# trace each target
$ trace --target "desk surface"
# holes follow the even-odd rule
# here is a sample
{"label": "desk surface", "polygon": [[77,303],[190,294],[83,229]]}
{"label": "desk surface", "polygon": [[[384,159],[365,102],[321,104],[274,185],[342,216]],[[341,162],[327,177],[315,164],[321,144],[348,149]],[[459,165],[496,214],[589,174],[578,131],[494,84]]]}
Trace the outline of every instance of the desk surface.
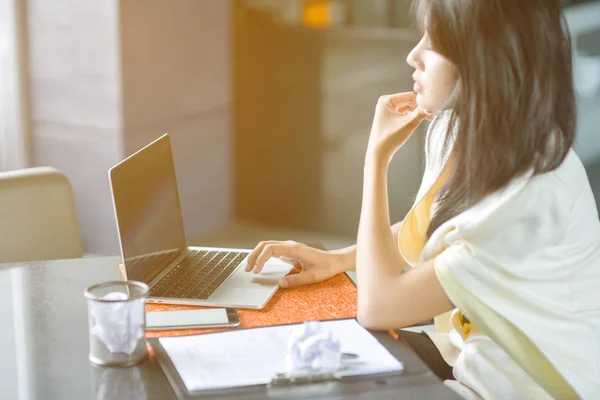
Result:
{"label": "desk surface", "polygon": [[[88,362],[88,338],[87,311],[83,291],[89,285],[104,281],[120,279],[118,256],[98,258],[14,264],[0,264],[0,398],[21,400],[40,399],[175,399],[175,394],[156,361],[150,360],[136,367],[121,369],[99,368]],[[302,390],[281,390],[256,393],[251,397],[286,398],[301,398],[331,396],[347,398],[436,398],[451,399],[457,397],[438,380],[419,359],[385,333],[377,333],[378,338],[405,364],[405,374],[393,380],[353,383],[349,386],[316,385]]]}

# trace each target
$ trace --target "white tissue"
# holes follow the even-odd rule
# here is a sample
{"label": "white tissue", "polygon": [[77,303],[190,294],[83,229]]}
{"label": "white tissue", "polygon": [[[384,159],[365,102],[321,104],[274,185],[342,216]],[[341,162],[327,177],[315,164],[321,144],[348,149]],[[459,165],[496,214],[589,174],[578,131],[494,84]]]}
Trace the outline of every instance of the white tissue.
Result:
{"label": "white tissue", "polygon": [[331,331],[318,322],[306,322],[293,330],[288,343],[288,347],[286,355],[286,372],[288,376],[297,376],[317,374],[333,373],[340,368],[342,355],[340,341]]}
{"label": "white tissue", "polygon": [[[137,300],[118,302],[98,302],[92,303],[91,312],[95,325],[91,328],[91,333],[104,343],[111,353],[124,353],[130,355],[135,351],[139,340],[144,336],[144,299],[137,299]],[[126,293],[116,292],[112,292],[105,295],[102,299],[113,300],[128,300]]]}

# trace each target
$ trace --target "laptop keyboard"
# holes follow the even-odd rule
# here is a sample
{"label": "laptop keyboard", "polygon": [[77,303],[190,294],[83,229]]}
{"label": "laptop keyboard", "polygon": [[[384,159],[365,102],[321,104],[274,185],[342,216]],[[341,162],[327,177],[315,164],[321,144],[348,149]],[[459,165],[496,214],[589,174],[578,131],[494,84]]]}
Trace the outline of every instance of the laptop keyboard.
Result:
{"label": "laptop keyboard", "polygon": [[212,251],[196,251],[191,252],[174,267],[155,285],[150,289],[150,297],[179,298],[207,299],[234,271],[239,264],[244,260],[248,253],[244,252]]}
{"label": "laptop keyboard", "polygon": [[163,270],[165,265],[169,265],[178,258],[181,253],[177,251],[170,252],[167,252],[130,260],[127,261],[128,268],[140,269],[144,273],[138,280],[145,282],[149,282]]}

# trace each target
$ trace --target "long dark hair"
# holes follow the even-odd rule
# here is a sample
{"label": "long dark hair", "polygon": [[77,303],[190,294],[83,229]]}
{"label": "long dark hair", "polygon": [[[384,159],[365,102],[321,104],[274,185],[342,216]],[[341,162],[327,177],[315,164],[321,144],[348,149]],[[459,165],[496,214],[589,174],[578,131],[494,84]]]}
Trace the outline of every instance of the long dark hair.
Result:
{"label": "long dark hair", "polygon": [[445,142],[448,147],[453,130],[456,134],[452,147],[453,171],[439,193],[437,210],[431,221],[428,231],[428,237],[443,223],[471,207],[487,195],[501,188],[514,178],[532,169],[536,175],[553,170],[563,162],[573,143],[576,127],[576,107],[573,83],[570,39],[559,0],[415,0],[414,5],[418,19],[428,33],[434,49],[454,64],[458,73],[458,81],[448,105],[452,110]]}

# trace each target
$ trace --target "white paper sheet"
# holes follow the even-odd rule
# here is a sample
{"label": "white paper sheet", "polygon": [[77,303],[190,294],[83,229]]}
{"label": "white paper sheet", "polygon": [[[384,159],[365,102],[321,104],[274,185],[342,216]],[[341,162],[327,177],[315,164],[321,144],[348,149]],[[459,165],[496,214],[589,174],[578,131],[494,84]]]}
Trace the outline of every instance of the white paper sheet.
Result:
{"label": "white paper sheet", "polygon": [[[234,331],[215,334],[159,338],[160,342],[174,364],[188,391],[209,390],[264,384],[268,384],[276,374],[284,371],[286,350],[289,336],[295,326],[291,325]],[[403,365],[394,357],[367,331],[354,320],[322,322],[340,339],[342,352],[355,354],[359,356],[358,360],[344,363],[345,370],[338,375],[351,376],[402,371]]]}

